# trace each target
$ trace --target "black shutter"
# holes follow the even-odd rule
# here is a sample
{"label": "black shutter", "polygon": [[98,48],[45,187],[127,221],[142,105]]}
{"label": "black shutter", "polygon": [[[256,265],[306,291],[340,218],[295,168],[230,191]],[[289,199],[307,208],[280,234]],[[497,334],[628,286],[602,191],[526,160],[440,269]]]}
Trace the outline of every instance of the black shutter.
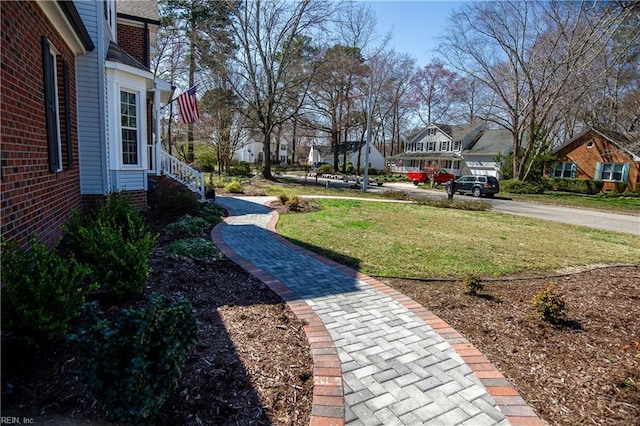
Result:
{"label": "black shutter", "polygon": [[55,80],[54,59],[51,54],[48,40],[43,35],[42,40],[43,74],[44,80],[44,95],[45,107],[46,129],[48,148],[49,169],[53,173],[57,172],[59,164],[58,137],[58,131],[56,115],[55,94],[56,83]]}
{"label": "black shutter", "polygon": [[73,167],[73,160],[72,139],[71,116],[70,91],[68,61],[63,61],[63,78],[64,100],[65,126],[65,138],[67,158],[67,167],[72,170]]}

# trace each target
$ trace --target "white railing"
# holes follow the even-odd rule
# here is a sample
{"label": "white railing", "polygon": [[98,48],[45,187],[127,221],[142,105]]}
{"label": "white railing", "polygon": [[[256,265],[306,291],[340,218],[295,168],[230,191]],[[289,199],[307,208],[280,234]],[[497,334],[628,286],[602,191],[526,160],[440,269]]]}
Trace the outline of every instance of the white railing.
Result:
{"label": "white railing", "polygon": [[204,173],[197,170],[185,163],[172,156],[163,150],[161,150],[161,173],[165,174],[186,186],[191,190],[199,194],[202,200],[205,200],[205,177]]}

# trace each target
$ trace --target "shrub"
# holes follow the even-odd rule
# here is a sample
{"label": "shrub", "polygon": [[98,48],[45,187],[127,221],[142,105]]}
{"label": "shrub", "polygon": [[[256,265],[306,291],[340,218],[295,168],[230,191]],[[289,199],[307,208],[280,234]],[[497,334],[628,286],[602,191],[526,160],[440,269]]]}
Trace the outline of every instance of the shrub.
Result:
{"label": "shrub", "polygon": [[281,204],[284,205],[289,201],[289,197],[287,194],[283,193],[278,195],[278,198]]}
{"label": "shrub", "polygon": [[228,173],[230,176],[236,176],[247,177],[251,176],[251,171],[249,163],[245,162],[239,162],[235,165],[230,167],[229,166]]}
{"label": "shrub", "polygon": [[220,222],[222,217],[226,214],[224,209],[220,206],[212,203],[200,203],[200,215],[211,224],[216,224]]}
{"label": "shrub", "polygon": [[545,185],[541,183],[526,182],[517,180],[509,179],[511,180],[504,180],[500,182],[500,189],[505,192],[516,194],[542,194],[545,189]]}
{"label": "shrub", "polygon": [[170,234],[176,235],[177,234],[187,236],[195,236],[200,235],[210,226],[210,222],[203,218],[199,217],[194,217],[189,215],[185,215],[174,222],[166,226],[165,230]]}
{"label": "shrub", "polygon": [[478,276],[474,274],[468,274],[463,281],[465,286],[468,290],[469,294],[476,296],[479,291],[483,290],[484,286]]}
{"label": "shrub", "polygon": [[558,293],[556,286],[552,282],[544,286],[542,290],[533,297],[532,302],[538,312],[544,320],[553,323],[558,323],[565,319],[567,309],[562,294]]}
{"label": "shrub", "polygon": [[197,341],[197,324],[192,307],[186,299],[180,298],[171,303],[162,295],[155,293],[150,296],[145,307],[122,309],[116,319],[107,319],[96,302],[84,306],[84,313],[89,321],[87,328],[79,330],[77,334],[70,336],[70,340],[76,344],[83,359],[79,373],[87,383],[91,392],[104,403],[108,411],[121,421],[135,424],[152,422],[158,411],[178,382],[186,357]]}
{"label": "shrub", "polygon": [[140,295],[147,281],[149,271],[148,258],[158,237],[148,231],[141,213],[130,205],[121,197],[111,197],[94,215],[84,218],[77,214],[65,228],[70,246],[78,259],[90,267],[98,284],[112,295],[119,299],[125,299]]}
{"label": "shrub", "polygon": [[604,185],[604,181],[599,181],[583,179],[561,178],[546,178],[545,181],[548,188],[554,191],[559,191],[593,195],[601,192]]}
{"label": "shrub", "polygon": [[199,237],[183,239],[174,242],[168,245],[166,251],[178,256],[191,258],[203,261],[209,261],[221,258],[221,254],[211,241]]}
{"label": "shrub", "polygon": [[241,193],[243,192],[243,188],[241,183],[236,180],[233,180],[225,185],[224,188],[225,191],[231,193]]}
{"label": "shrub", "polygon": [[333,174],[336,172],[335,171],[333,166],[329,164],[323,164],[318,167],[317,172],[319,174]]}
{"label": "shrub", "polygon": [[344,163],[340,164],[339,169],[340,170],[344,171],[344,173],[349,174],[354,174],[355,170],[355,169],[354,165],[350,162],[348,162],[345,168]]}
{"label": "shrub", "polygon": [[295,211],[293,212],[299,211],[301,206],[300,205],[301,203],[299,197],[295,196],[291,196],[285,203],[289,211]]}
{"label": "shrub", "polygon": [[162,184],[159,184],[157,190],[148,194],[148,200],[152,210],[159,218],[167,218],[178,217],[187,214],[194,214],[198,206],[198,195],[188,189],[183,185],[167,177],[162,177]]}
{"label": "shrub", "polygon": [[2,267],[1,271],[2,289],[2,331],[11,330],[24,337],[31,343],[54,340],[65,335],[72,320],[78,317],[88,289],[83,285],[83,281],[90,272],[88,268],[78,263],[74,257],[64,258],[58,255],[55,247],[50,250],[34,236],[28,250],[23,250],[15,243],[2,243]]}
{"label": "shrub", "polygon": [[613,192],[617,194],[621,194],[625,192],[626,190],[627,183],[625,182],[614,182],[614,190]]}

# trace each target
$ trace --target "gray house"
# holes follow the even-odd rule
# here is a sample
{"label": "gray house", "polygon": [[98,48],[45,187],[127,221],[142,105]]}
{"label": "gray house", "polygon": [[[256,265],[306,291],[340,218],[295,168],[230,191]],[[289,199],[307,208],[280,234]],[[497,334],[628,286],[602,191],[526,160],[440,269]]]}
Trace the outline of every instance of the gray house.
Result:
{"label": "gray house", "polygon": [[489,129],[482,131],[479,138],[471,138],[472,142],[464,149],[460,153],[463,160],[463,174],[484,175],[494,176],[500,179],[500,166],[495,160],[498,155],[507,155],[513,151],[513,137],[510,131],[503,129]]}

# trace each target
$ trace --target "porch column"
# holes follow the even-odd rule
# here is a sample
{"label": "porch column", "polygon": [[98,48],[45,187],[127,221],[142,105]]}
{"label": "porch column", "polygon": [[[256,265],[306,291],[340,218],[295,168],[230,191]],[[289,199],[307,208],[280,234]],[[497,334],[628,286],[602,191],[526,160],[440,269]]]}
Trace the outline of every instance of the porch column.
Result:
{"label": "porch column", "polygon": [[160,127],[161,119],[160,115],[161,111],[160,90],[156,89],[154,92],[154,116],[155,120],[154,124],[155,142],[155,162],[156,175],[162,175],[161,164],[161,125]]}

